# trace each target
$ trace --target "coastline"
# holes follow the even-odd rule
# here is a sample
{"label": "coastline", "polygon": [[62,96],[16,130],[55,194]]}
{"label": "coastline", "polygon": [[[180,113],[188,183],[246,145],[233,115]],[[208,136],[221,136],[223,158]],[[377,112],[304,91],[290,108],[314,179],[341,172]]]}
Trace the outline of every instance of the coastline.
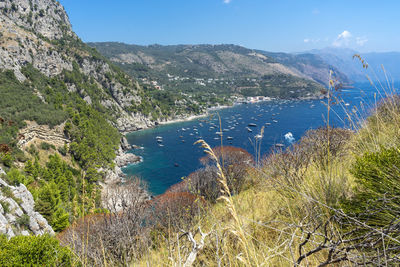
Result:
{"label": "coastline", "polygon": [[[117,158],[122,157],[132,157],[131,160],[127,160],[122,164],[117,164],[116,168],[119,171],[114,171],[114,176],[119,176],[120,180],[124,180],[126,178],[125,174],[122,169],[132,164],[138,164],[144,161],[143,157],[137,156],[133,154],[135,150],[140,148],[133,145],[131,145],[127,142],[126,135],[127,134],[157,127],[158,126],[191,121],[201,118],[204,118],[211,115],[211,113],[223,109],[235,107],[235,106],[245,104],[253,104],[272,101],[279,98],[268,98],[263,100],[240,102],[236,102],[231,105],[220,105],[207,108],[205,112],[195,115],[184,116],[172,119],[168,119],[164,121],[159,121],[153,124],[147,124],[147,126],[137,130],[128,133],[124,133],[121,144],[121,148],[115,161],[116,163],[118,162]],[[310,96],[295,98],[298,100],[302,100],[321,99],[325,97],[322,95],[314,95]],[[132,160],[134,156],[137,160]]]}
{"label": "coastline", "polygon": [[[184,122],[194,120],[200,118],[206,117],[210,115],[210,111],[214,111],[222,109],[234,107],[234,105],[229,106],[227,105],[219,105],[221,106],[216,106],[208,108],[207,109],[204,113],[197,115],[191,115],[187,117],[179,118],[175,118],[173,119],[160,122],[158,122],[158,125],[163,125],[175,123]],[[150,126],[149,128],[151,128]]]}

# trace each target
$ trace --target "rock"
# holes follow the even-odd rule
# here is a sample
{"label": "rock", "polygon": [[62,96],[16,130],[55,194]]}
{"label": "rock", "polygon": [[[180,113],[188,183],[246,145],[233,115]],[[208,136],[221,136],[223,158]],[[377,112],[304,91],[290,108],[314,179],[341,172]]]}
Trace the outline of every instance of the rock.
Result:
{"label": "rock", "polygon": [[23,230],[23,232],[22,230],[20,234],[24,236],[29,236],[30,234],[27,230]]}
{"label": "rock", "polygon": [[86,96],[86,98],[85,96],[83,100],[86,102],[87,102],[87,104],[91,105],[92,104],[92,100],[91,100],[90,96]]}
{"label": "rock", "polygon": [[[44,217],[34,210],[34,200],[32,194],[28,190],[25,185],[21,184],[18,186],[9,186],[4,180],[0,179],[0,183],[1,187],[8,187],[12,193],[12,197],[6,197],[0,191],[0,201],[8,204],[8,211],[7,214],[3,207],[0,206],[0,233],[5,234],[9,237],[12,237],[18,234],[25,235],[32,233],[36,235],[40,235],[45,233],[54,234],[53,230]],[[29,229],[22,229],[16,220],[24,215],[29,215]]]}
{"label": "rock", "polygon": [[19,131],[21,137],[18,142],[18,147],[24,147],[29,144],[34,140],[38,140],[41,142],[47,142],[52,144],[57,147],[64,146],[65,143],[70,143],[70,140],[65,137],[64,130],[64,123],[51,128],[46,125],[39,125],[35,122],[31,122],[27,122],[27,126]]}
{"label": "rock", "polygon": [[124,135],[121,139],[121,143],[120,141],[121,144],[122,150],[126,151],[132,149],[132,147],[128,142],[125,136]]}
{"label": "rock", "polygon": [[116,157],[115,162],[118,167],[124,167],[130,164],[139,162],[143,159],[139,156],[135,155],[131,153],[122,153]]}
{"label": "rock", "polygon": [[74,36],[76,35],[72,32],[72,28],[67,15],[63,7],[58,1],[46,0],[35,1],[29,0],[3,0],[2,3],[3,8],[7,8],[8,12],[3,12],[3,14],[20,26],[38,33],[51,40],[63,38],[65,35]]}

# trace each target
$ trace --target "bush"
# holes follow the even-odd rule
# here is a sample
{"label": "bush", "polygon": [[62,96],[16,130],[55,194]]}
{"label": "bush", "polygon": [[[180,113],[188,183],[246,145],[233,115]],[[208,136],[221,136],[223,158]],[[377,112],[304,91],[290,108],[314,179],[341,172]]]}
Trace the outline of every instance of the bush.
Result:
{"label": "bush", "polygon": [[24,227],[28,228],[30,223],[30,219],[29,215],[25,214],[21,215],[23,216],[17,218],[16,221],[17,224]]}
{"label": "bush", "polygon": [[14,158],[11,153],[6,153],[2,156],[1,160],[5,166],[10,167],[11,167],[13,162],[14,162]]}
{"label": "bush", "polygon": [[[252,167],[253,162],[253,157],[244,149],[228,146],[224,147],[217,147],[213,149],[214,152],[218,158],[228,183],[229,188],[232,194],[237,194],[245,188],[248,184],[248,169]],[[186,179],[170,188],[167,192],[190,192],[190,193],[203,196],[207,200],[208,200],[214,203],[221,194],[221,189],[218,180],[218,170],[213,161],[207,156],[200,159],[204,167],[190,174]]]}
{"label": "bush", "polygon": [[58,151],[61,155],[66,156],[67,154],[68,149],[67,145],[65,145],[63,146],[58,148]]}
{"label": "bush", "polygon": [[123,185],[110,185],[105,192],[107,201],[106,207],[115,213],[107,214],[93,214],[80,219],[58,235],[61,243],[74,249],[74,251],[80,258],[89,262],[89,265],[98,266],[106,265],[115,266],[129,266],[132,260],[140,258],[148,249],[151,246],[149,236],[149,227],[147,227],[150,210],[142,195],[142,189],[138,180],[132,180]]}
{"label": "bush", "polygon": [[1,189],[2,194],[6,197],[9,198],[14,198],[14,195],[10,188],[7,186],[2,186]]}
{"label": "bush", "polygon": [[61,247],[58,241],[54,238],[48,235],[38,236],[19,236],[8,239],[5,235],[0,235],[0,266],[69,266],[73,265],[74,261],[73,255],[69,249],[65,247]]}
{"label": "bush", "polygon": [[8,171],[6,178],[6,179],[10,185],[17,186],[22,183],[25,183],[25,177],[19,170],[15,168],[11,168],[10,171]]}
{"label": "bush", "polygon": [[10,204],[7,202],[2,200],[1,199],[0,204],[2,207],[5,214],[9,213],[10,211]]}
{"label": "bush", "polygon": [[400,216],[400,152],[397,148],[381,148],[381,151],[372,153],[368,152],[361,156],[357,157],[356,161],[352,167],[351,172],[356,180],[357,187],[354,196],[349,200],[343,200],[343,205],[346,213],[355,215],[362,214],[367,210],[373,209],[375,212],[371,214],[367,214],[368,218],[367,224],[375,226],[385,226]]}
{"label": "bush", "polygon": [[151,201],[150,206],[152,211],[151,216],[151,224],[155,225],[159,229],[166,232],[170,229],[177,231],[180,229],[189,227],[192,223],[192,222],[196,220],[196,216],[200,215],[205,206],[203,201],[197,196],[193,194],[186,192],[168,192],[158,196]]}
{"label": "bush", "polygon": [[263,171],[267,177],[284,184],[280,191],[288,196],[293,194],[292,188],[299,190],[306,176],[305,174],[310,168],[312,164],[314,168],[320,171],[326,170],[330,160],[333,163],[336,159],[341,158],[348,153],[346,146],[352,135],[351,131],[346,129],[329,127],[329,132],[327,128],[322,128],[307,131],[300,141],[283,151],[274,151],[263,160]]}
{"label": "bush", "polygon": [[46,150],[55,149],[55,146],[46,142],[42,142],[40,146],[42,148],[40,149]]}

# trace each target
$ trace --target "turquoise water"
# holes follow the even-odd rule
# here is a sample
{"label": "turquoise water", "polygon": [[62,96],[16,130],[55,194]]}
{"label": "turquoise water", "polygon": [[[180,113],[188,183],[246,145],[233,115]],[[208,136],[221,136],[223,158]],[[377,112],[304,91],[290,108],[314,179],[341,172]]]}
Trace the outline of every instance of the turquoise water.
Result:
{"label": "turquoise water", "polygon": [[[143,157],[143,162],[123,168],[124,174],[137,176],[148,182],[149,191],[156,195],[162,193],[169,187],[200,167],[199,157],[204,156],[204,151],[197,145],[193,143],[201,137],[213,147],[221,144],[221,140],[216,132],[220,132],[218,116],[206,117],[185,122],[174,123],[132,133],[127,135],[128,143],[143,147],[143,149],[136,149],[131,152]],[[223,144],[241,147],[254,154],[254,148],[251,141],[255,142],[253,137],[260,132],[261,127],[265,126],[261,150],[262,154],[267,154],[278,143],[288,147],[291,143],[291,138],[285,138],[286,134],[291,133],[296,142],[308,129],[314,129],[326,124],[325,119],[327,110],[325,104],[327,100],[305,100],[301,101],[275,100],[274,101],[251,104],[243,104],[217,111],[221,118],[223,133]],[[355,88],[342,90],[341,97],[347,105],[335,105],[331,114],[331,125],[343,126],[347,123],[341,119],[345,117],[344,108],[361,110],[363,105],[366,110],[374,101],[374,89],[364,83]],[[257,127],[249,127],[248,123],[254,123]],[[246,127],[250,128],[252,132],[247,131]]]}

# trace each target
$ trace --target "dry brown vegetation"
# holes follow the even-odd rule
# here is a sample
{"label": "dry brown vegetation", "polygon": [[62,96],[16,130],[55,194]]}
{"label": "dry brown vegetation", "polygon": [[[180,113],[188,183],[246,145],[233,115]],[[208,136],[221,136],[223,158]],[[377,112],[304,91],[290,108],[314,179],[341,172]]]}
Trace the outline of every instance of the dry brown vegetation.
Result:
{"label": "dry brown vegetation", "polygon": [[[273,152],[257,163],[247,151],[232,147],[219,147],[211,149],[205,142],[200,141],[207,155],[201,159],[203,167],[190,175],[180,183],[171,187],[166,193],[148,201],[128,201],[121,212],[90,217],[78,223],[60,235],[61,240],[72,247],[86,265],[183,266],[397,266],[400,262],[400,209],[400,149],[400,103],[400,97],[390,95],[377,106],[372,115],[360,125],[354,122],[360,128],[351,130],[335,128],[329,126],[307,132],[301,140],[287,149]],[[133,183],[122,189],[137,192],[133,188],[139,185]]]}

